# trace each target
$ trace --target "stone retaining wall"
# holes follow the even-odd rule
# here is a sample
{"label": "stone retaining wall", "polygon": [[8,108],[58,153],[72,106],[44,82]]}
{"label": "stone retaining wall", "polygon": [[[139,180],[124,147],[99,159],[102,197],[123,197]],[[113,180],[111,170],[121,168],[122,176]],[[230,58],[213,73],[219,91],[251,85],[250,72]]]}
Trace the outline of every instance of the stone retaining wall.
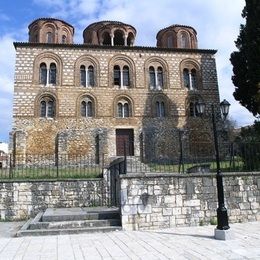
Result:
{"label": "stone retaining wall", "polygon": [[102,202],[106,202],[105,193],[103,182],[103,179],[90,179],[86,180],[81,180],[47,181],[0,181],[0,220],[8,220],[25,219],[31,216],[35,216],[40,211],[42,211],[49,207],[84,207],[96,205],[98,206],[102,204]]}
{"label": "stone retaining wall", "polygon": [[[159,174],[155,174],[135,175],[121,176],[121,194],[122,216],[122,225],[124,230],[143,230],[181,226],[212,224],[216,224],[217,195],[215,174]],[[226,204],[230,223],[235,222],[260,221],[260,173],[228,173],[224,175],[224,184]]]}

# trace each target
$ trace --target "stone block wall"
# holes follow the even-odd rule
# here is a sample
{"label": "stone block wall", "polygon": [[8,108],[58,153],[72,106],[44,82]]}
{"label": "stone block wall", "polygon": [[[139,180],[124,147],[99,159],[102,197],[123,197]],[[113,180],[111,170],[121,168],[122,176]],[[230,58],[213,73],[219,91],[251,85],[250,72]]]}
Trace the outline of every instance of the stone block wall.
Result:
{"label": "stone block wall", "polygon": [[[122,225],[124,230],[148,230],[162,228],[168,228],[178,226],[202,225],[216,222],[217,196],[215,174],[205,174],[201,175],[195,174],[157,174],[133,175],[121,176],[121,191]],[[228,173],[224,175],[224,184],[226,205],[230,223],[235,222],[260,221],[260,173]]]}
{"label": "stone block wall", "polygon": [[102,179],[92,179],[87,180],[47,181],[0,181],[0,220],[14,220],[25,219],[34,216],[39,212],[44,210],[49,207],[84,207],[96,205],[101,205],[102,202],[106,202],[106,194],[104,184]]}
{"label": "stone block wall", "polygon": [[[80,151],[90,155],[94,154],[94,133],[100,131],[107,132],[101,136],[103,152],[109,157],[116,155],[116,129],[132,129],[134,133],[134,149],[135,155],[139,155],[140,143],[138,137],[140,131],[154,129],[166,131],[173,128],[195,128],[207,133],[211,132],[210,128],[211,122],[207,118],[200,120],[188,116],[189,108],[189,99],[200,95],[207,104],[219,104],[219,97],[216,67],[215,63],[214,50],[168,50],[157,48],[133,47],[129,48],[121,47],[112,48],[104,46],[92,47],[81,45],[64,46],[59,44],[55,45],[40,45],[28,43],[16,43],[16,61],[13,110],[13,134],[15,132],[13,152],[23,154],[54,154],[57,136],[68,137],[59,143],[65,153],[74,153]],[[198,87],[197,91],[189,90],[183,85],[181,64],[188,61],[198,65],[199,74]],[[131,73],[131,87],[121,89],[113,83],[113,65],[127,60]],[[41,62],[46,60],[53,62],[57,65],[57,84],[43,86],[39,81],[39,66]],[[93,61],[96,75],[96,84],[93,88],[80,86],[80,63],[84,59]],[[149,85],[149,66],[154,62],[163,67],[164,71],[164,87],[160,90],[152,90]],[[40,110],[40,98],[45,95],[53,97],[55,101],[55,116],[51,118],[43,118],[39,116]],[[94,116],[90,118],[85,118],[80,115],[80,102],[85,95],[93,99],[94,109]],[[117,101],[123,98],[129,99],[132,115],[128,118],[119,118],[116,113]],[[165,101],[166,118],[156,118],[156,103],[157,99]],[[164,147],[166,143],[170,143],[174,141],[168,140],[161,143],[160,147]],[[159,153],[168,157],[168,150]]]}

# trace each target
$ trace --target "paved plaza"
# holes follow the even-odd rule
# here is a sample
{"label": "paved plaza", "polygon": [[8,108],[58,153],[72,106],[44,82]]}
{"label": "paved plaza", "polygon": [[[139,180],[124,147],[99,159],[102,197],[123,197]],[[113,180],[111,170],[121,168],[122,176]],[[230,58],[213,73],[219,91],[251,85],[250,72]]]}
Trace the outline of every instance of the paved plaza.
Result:
{"label": "paved plaza", "polygon": [[3,260],[31,260],[44,259],[49,260],[56,259],[79,260],[84,259],[88,260],[95,259],[143,259],[147,260],[158,259],[190,259],[194,260],[201,259],[232,259],[236,260],[241,259],[260,259],[260,222],[254,222],[239,224],[230,224],[233,238],[227,241],[219,241],[214,239],[214,226],[184,227],[175,228],[152,231],[118,231],[107,233],[98,233],[69,235],[30,237],[13,237],[18,228],[24,223],[14,223],[0,222],[0,259]]}

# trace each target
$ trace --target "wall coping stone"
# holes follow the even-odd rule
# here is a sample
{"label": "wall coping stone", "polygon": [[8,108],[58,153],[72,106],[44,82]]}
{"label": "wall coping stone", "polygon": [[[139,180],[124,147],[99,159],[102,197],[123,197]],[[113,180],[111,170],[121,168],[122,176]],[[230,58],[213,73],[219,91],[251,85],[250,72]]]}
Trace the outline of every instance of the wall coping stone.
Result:
{"label": "wall coping stone", "polygon": [[[200,177],[210,177],[214,178],[216,175],[216,173],[193,173],[189,174],[171,173],[166,173],[157,172],[153,173],[133,173],[124,175],[120,175],[121,180],[122,179],[141,178],[152,178],[159,177],[157,178],[164,177],[170,177],[168,178],[175,177],[183,178]],[[260,172],[226,172],[222,173],[223,178],[224,177],[231,177],[250,176],[260,176]]]}
{"label": "wall coping stone", "polygon": [[0,178],[0,183],[20,183],[37,182],[73,182],[90,181],[103,181],[103,178],[84,178],[80,179],[28,179],[24,180],[18,179],[5,179],[1,180]]}

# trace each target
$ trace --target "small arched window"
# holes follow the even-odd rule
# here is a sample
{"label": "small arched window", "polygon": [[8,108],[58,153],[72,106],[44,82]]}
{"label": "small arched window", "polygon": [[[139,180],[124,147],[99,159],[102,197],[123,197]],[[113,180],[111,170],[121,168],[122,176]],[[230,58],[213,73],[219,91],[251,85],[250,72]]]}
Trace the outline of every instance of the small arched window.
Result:
{"label": "small arched window", "polygon": [[67,36],[66,35],[62,35],[62,43],[67,43]]}
{"label": "small arched window", "polygon": [[126,100],[120,100],[117,104],[117,116],[121,118],[126,118],[131,116],[131,111],[129,102]]}
{"label": "small arched window", "polygon": [[111,45],[111,38],[109,33],[108,32],[104,32],[102,36],[103,40],[103,45]]}
{"label": "small arched window", "polygon": [[115,65],[114,68],[114,85],[122,86],[121,85],[121,78],[120,73],[121,75],[120,71],[120,67],[117,65]]}
{"label": "small arched window", "polygon": [[86,67],[83,65],[81,65],[80,68],[80,85],[86,87]]}
{"label": "small arched window", "polygon": [[91,64],[88,68],[88,86],[93,87],[94,85],[94,68]]}
{"label": "small arched window", "polygon": [[49,84],[51,84],[55,85],[56,83],[56,73],[57,75],[56,65],[55,63],[51,63],[50,65],[49,76]]}
{"label": "small arched window", "polygon": [[130,85],[129,74],[129,67],[128,66],[124,66],[123,69],[123,86],[129,86]]}
{"label": "small arched window", "polygon": [[93,117],[93,102],[90,100],[85,100],[81,102],[81,116],[84,117]]}
{"label": "small arched window", "polygon": [[53,33],[51,32],[47,32],[46,38],[46,42],[49,43],[53,43]]}
{"label": "small arched window", "polygon": [[186,68],[183,71],[183,81],[184,85],[187,89],[192,90],[197,89],[197,73],[195,69],[192,69],[190,70]]}
{"label": "small arched window", "polygon": [[167,38],[167,47],[169,48],[173,48],[173,36],[171,35],[170,34]]}
{"label": "small arched window", "polygon": [[163,73],[163,68],[160,66],[156,68],[155,68],[152,66],[150,66],[149,69],[149,73],[150,89],[159,90],[161,90],[162,89],[164,84]]}
{"label": "small arched window", "polygon": [[154,67],[150,66],[149,69],[149,74],[150,84],[150,88],[154,89],[155,87],[156,89],[156,84],[155,71]]}
{"label": "small arched window", "polygon": [[197,70],[193,69],[191,71],[191,85],[192,89],[196,89],[197,87],[197,80],[196,71]]}
{"label": "small arched window", "polygon": [[163,71],[162,67],[158,67],[157,72],[157,79],[158,83],[157,84],[157,88],[160,89],[163,87]]}
{"label": "small arched window", "polygon": [[40,84],[46,85],[47,83],[47,67],[45,63],[41,63],[40,66]]}
{"label": "small arched window", "polygon": [[180,48],[189,48],[189,41],[187,33],[183,32],[182,32],[180,36]]}
{"label": "small arched window", "polygon": [[190,81],[189,74],[189,70],[185,68],[183,71],[183,78],[184,86],[189,89],[190,89]]}
{"label": "small arched window", "polygon": [[40,117],[51,118],[53,118],[55,115],[55,102],[53,98],[48,96],[44,97],[42,97],[40,103]]}
{"label": "small arched window", "polygon": [[163,101],[157,101],[156,104],[156,116],[161,118],[164,117],[165,117],[165,105]]}

